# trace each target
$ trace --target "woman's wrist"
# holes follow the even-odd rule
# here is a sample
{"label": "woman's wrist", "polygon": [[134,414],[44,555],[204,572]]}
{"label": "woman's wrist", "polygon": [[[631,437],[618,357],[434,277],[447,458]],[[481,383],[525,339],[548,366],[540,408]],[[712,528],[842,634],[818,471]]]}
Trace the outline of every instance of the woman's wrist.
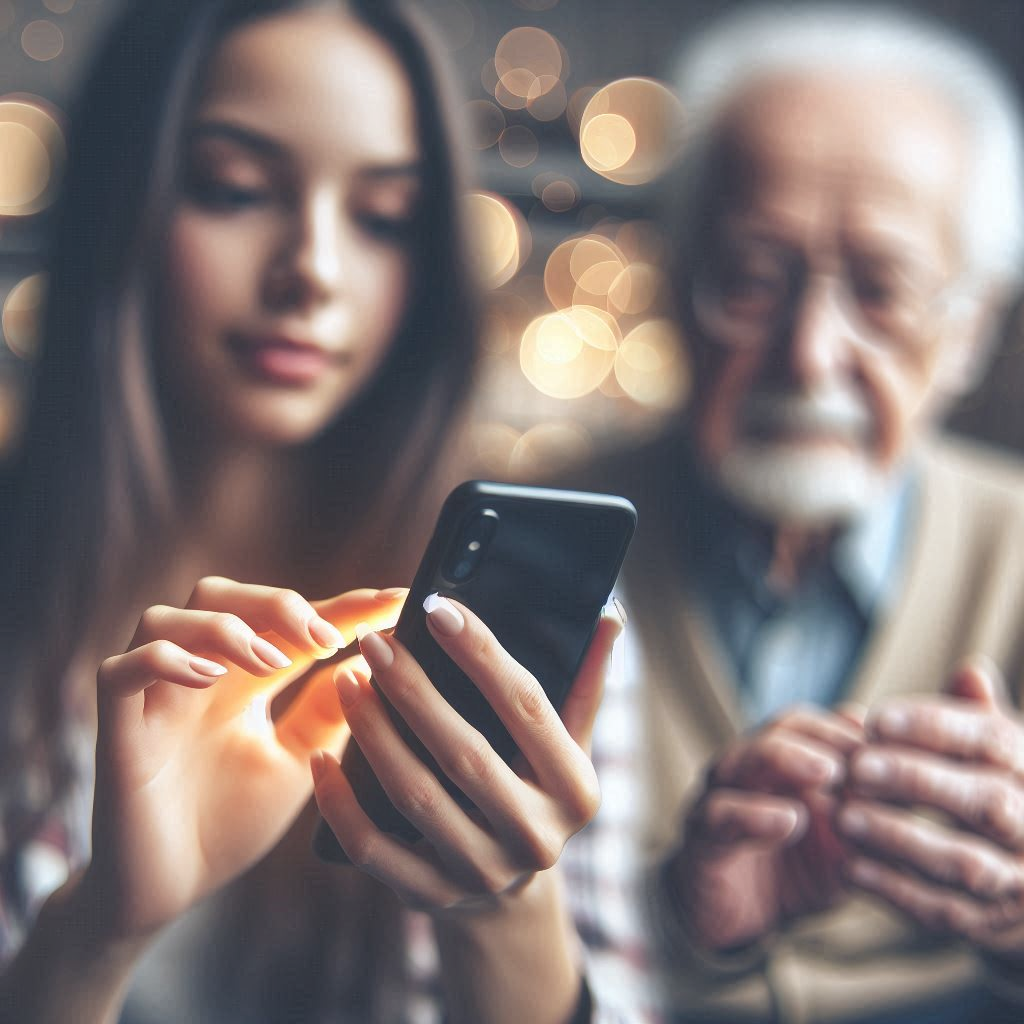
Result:
{"label": "woman's wrist", "polygon": [[517,892],[501,897],[497,908],[471,913],[435,917],[435,928],[441,953],[448,1019],[454,1024],[471,1021],[498,1024],[527,1020],[541,1024],[563,1024],[571,1020],[580,1000],[582,981],[580,943],[566,906],[560,876],[555,868],[537,874]]}

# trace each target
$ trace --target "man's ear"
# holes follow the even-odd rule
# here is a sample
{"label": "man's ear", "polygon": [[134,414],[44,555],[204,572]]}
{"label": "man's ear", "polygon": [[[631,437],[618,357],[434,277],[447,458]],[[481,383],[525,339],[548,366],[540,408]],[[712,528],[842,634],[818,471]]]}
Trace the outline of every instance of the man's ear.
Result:
{"label": "man's ear", "polygon": [[941,353],[936,376],[937,391],[943,396],[943,404],[949,404],[979,386],[1003,337],[1003,329],[1009,307],[1010,290],[1003,285],[992,285],[954,294],[948,300],[942,318],[940,344]]}

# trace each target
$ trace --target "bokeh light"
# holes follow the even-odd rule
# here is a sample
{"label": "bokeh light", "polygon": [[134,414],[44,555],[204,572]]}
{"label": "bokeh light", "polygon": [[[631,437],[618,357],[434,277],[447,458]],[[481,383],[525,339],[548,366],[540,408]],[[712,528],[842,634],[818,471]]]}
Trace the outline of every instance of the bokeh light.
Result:
{"label": "bokeh light", "polygon": [[539,150],[539,145],[536,137],[530,129],[523,125],[513,125],[504,130],[498,140],[498,148],[502,158],[512,167],[521,168],[527,167],[536,160]]}
{"label": "bokeh light", "polygon": [[513,278],[529,255],[531,240],[527,226],[521,214],[505,199],[489,192],[472,192],[466,197],[467,215],[475,267],[484,286],[490,288],[499,287]]}
{"label": "bokeh light", "polygon": [[487,100],[475,100],[464,105],[466,122],[470,127],[470,144],[476,149],[485,150],[495,145],[506,127],[505,116],[499,106]]}
{"label": "bokeh light", "polygon": [[579,136],[582,159],[591,169],[612,181],[626,185],[638,185],[650,182],[666,169],[678,154],[682,140],[683,114],[681,105],[671,91],[662,84],[648,78],[624,78],[611,83],[598,90],[587,103],[580,120]]}
{"label": "bokeh light", "polygon": [[5,375],[0,377],[0,460],[10,456],[18,445],[23,418],[24,397],[22,389],[12,377]]}
{"label": "bokeh light", "polygon": [[71,11],[75,4],[76,0],[43,0],[44,6],[53,13],[60,14],[65,14]]}
{"label": "bokeh light", "polygon": [[545,207],[553,213],[563,213],[573,208],[579,200],[580,196],[579,187],[570,179],[562,178],[546,185],[543,189],[540,198]]}
{"label": "bokeh light", "polygon": [[552,251],[545,265],[544,286],[549,300],[556,310],[575,305],[590,305],[608,309],[608,292],[617,277],[627,267],[627,262],[615,244],[605,237],[595,234],[589,234],[569,239],[561,243]]}
{"label": "bokeh light", "polygon": [[527,430],[517,441],[509,457],[509,471],[515,477],[532,478],[543,472],[549,473],[575,463],[582,463],[591,457],[594,447],[593,439],[588,429],[575,421],[565,420],[539,422]]}
{"label": "bokeh light", "polygon": [[550,33],[536,27],[522,26],[511,30],[504,35],[496,47],[494,61],[499,79],[503,79],[512,72],[527,72],[520,80],[525,86],[521,92],[514,90],[525,98],[528,94],[534,79],[547,78],[557,81],[561,80],[563,69],[562,50],[558,42]]}
{"label": "bokeh light", "polygon": [[561,80],[552,76],[543,75],[534,79],[528,90],[526,100],[526,109],[538,121],[547,122],[555,120],[565,112],[567,107],[567,96],[565,86]]}
{"label": "bokeh light", "polygon": [[0,101],[0,216],[21,216],[33,214],[50,205],[56,197],[66,158],[66,147],[63,134],[56,120],[34,99],[8,97]]}
{"label": "bokeh light", "polygon": [[519,431],[507,424],[496,422],[484,422],[476,425],[472,433],[472,458],[482,473],[499,478],[508,474],[512,456],[521,435]]}
{"label": "bokeh light", "polygon": [[658,268],[648,263],[634,262],[625,267],[610,284],[607,294],[610,309],[619,314],[635,315],[647,312],[661,293],[663,286],[663,274]]}
{"label": "bokeh light", "polygon": [[691,381],[689,367],[678,331],[672,323],[665,319],[653,319],[640,324],[626,335],[617,349],[614,365],[614,377],[624,392],[637,403],[652,410],[669,410],[679,407],[688,397]]}
{"label": "bokeh light", "polygon": [[39,330],[45,297],[46,277],[45,273],[36,273],[18,282],[8,294],[3,306],[2,315],[3,334],[9,348],[18,357],[30,361],[35,355],[38,348]]}
{"label": "bokeh light", "polygon": [[44,19],[33,21],[26,25],[22,33],[21,40],[22,48],[26,55],[39,62],[46,62],[54,59],[62,53],[64,48],[64,39],[62,31],[56,24]]}
{"label": "bokeh light", "polygon": [[525,376],[537,390],[551,397],[565,399],[582,397],[595,390],[613,367],[617,346],[617,339],[612,324],[596,310],[581,306],[574,306],[535,318],[525,329],[520,348],[520,364]]}

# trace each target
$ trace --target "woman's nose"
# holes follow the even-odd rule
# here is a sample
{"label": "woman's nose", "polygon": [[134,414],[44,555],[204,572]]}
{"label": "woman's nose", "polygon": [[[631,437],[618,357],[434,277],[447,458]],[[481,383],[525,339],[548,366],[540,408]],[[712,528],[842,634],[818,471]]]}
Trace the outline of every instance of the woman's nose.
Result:
{"label": "woman's nose", "polygon": [[338,211],[338,201],[332,196],[323,194],[312,197],[297,210],[278,251],[274,254],[268,271],[266,286],[268,300],[273,305],[310,306],[327,302],[334,297],[343,286],[345,257],[342,219]]}

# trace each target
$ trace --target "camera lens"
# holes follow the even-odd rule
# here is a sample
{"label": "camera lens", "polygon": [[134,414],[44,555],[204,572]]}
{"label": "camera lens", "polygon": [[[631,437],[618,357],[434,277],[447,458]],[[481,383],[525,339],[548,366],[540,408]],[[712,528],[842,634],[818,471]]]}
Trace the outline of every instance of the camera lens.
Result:
{"label": "camera lens", "polygon": [[443,575],[453,583],[464,583],[473,577],[482,561],[497,529],[498,519],[497,513],[493,509],[486,508],[474,511],[463,524],[445,560]]}

